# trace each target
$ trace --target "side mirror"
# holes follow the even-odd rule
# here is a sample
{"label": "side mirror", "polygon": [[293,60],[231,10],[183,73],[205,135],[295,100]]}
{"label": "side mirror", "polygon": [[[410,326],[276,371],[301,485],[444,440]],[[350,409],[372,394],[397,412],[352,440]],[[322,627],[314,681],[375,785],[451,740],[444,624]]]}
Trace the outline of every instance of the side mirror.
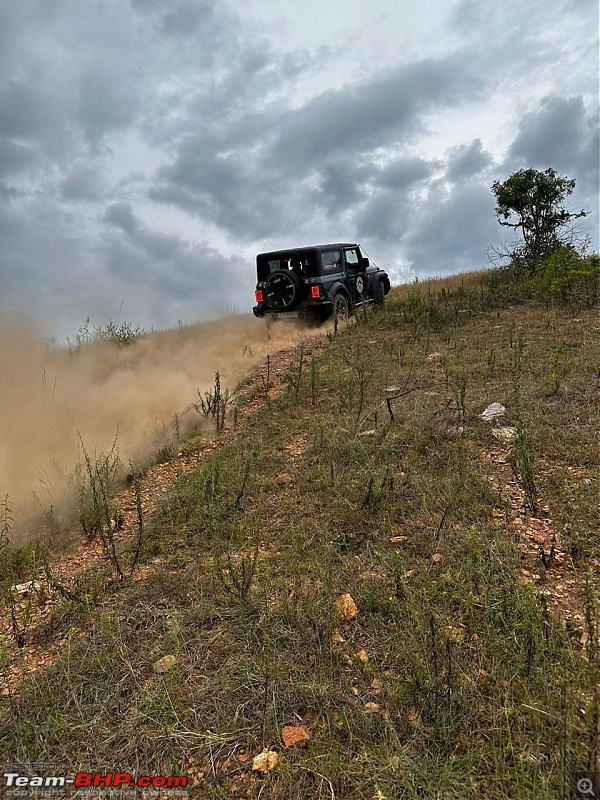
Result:
{"label": "side mirror", "polygon": [[361,269],[365,269],[369,266],[370,262],[368,257],[361,257],[359,264]]}

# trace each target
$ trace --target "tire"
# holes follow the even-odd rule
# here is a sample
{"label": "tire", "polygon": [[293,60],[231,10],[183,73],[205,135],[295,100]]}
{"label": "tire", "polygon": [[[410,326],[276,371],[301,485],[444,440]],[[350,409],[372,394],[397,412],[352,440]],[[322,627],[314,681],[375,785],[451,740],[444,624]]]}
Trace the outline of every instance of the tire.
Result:
{"label": "tire", "polygon": [[383,306],[385,302],[385,286],[382,280],[379,280],[374,288],[373,297],[374,304],[378,306]]}
{"label": "tire", "polygon": [[270,275],[265,286],[265,294],[269,304],[271,307],[282,310],[289,310],[302,299],[302,291],[304,287],[301,280],[298,275],[293,272],[286,270],[278,270]]}
{"label": "tire", "polygon": [[348,321],[350,314],[350,308],[348,300],[346,296],[340,292],[337,292],[333,298],[332,317],[333,321],[344,322]]}

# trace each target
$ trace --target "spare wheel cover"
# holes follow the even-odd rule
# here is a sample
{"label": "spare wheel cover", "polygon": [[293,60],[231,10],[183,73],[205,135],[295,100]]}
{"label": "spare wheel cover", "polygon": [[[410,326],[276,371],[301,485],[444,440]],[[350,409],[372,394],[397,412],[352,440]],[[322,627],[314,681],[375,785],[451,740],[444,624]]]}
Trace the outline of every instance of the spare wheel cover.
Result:
{"label": "spare wheel cover", "polygon": [[284,309],[292,307],[299,295],[300,281],[296,274],[288,271],[281,270],[273,273],[268,279],[265,288],[265,293],[270,304],[275,307]]}

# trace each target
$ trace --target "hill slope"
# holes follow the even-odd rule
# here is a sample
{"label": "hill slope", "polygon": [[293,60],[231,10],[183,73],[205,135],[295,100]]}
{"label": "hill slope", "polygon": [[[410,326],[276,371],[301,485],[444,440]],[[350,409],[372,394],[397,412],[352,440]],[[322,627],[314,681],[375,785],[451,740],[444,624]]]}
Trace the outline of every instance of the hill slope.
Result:
{"label": "hill slope", "polygon": [[[597,309],[572,313],[520,303],[510,289],[473,277],[396,290],[384,312],[368,313],[325,341],[322,353],[311,356],[307,344],[292,352],[280,392],[264,366],[242,390],[225,433],[188,442],[187,457],[196,459],[143,522],[142,536],[115,533],[115,554],[127,564],[141,542],[141,559],[131,578],[117,581],[108,557],[76,578],[68,575],[28,596],[51,605],[43,623],[29,628],[22,617],[25,674],[27,646],[59,640],[60,651],[53,663],[24,677],[18,691],[5,691],[1,745],[10,760],[65,763],[69,769],[188,776],[190,797],[569,798],[577,778],[597,778],[599,725],[597,607],[600,536],[598,529],[598,417],[600,400]],[[506,407],[501,420],[486,424],[479,415],[494,401]],[[301,728],[306,746],[285,747],[284,727]],[[263,750],[273,753],[264,770],[252,770],[253,758]]]}

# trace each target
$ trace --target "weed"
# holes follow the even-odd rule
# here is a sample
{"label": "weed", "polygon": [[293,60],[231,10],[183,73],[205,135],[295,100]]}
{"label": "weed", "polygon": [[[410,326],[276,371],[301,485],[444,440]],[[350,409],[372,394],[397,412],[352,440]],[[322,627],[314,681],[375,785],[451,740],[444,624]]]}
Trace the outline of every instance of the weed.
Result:
{"label": "weed", "polygon": [[538,505],[538,495],[534,467],[536,460],[536,453],[531,443],[524,423],[522,419],[518,419],[515,425],[514,454],[512,463],[516,477],[519,479],[524,493],[526,504],[532,514],[536,514]]}
{"label": "weed", "polygon": [[455,386],[455,400],[459,423],[464,423],[466,421],[467,415],[465,404],[465,399],[468,380],[466,374],[463,373],[457,376]]}
{"label": "weed", "polygon": [[316,362],[313,358],[310,363],[310,375],[311,397],[311,402],[313,406],[316,404],[317,374],[317,367]]}
{"label": "weed", "polygon": [[[38,579],[38,556],[35,546],[29,544],[18,546],[9,543],[0,549],[0,600],[8,612],[11,633],[16,647],[21,651],[26,645],[26,634],[37,599],[41,589]],[[19,586],[19,581],[23,581],[23,586]]]}
{"label": "weed", "polygon": [[268,394],[271,388],[271,366],[270,355],[267,355],[266,364],[266,374],[261,374],[262,387],[265,394]]}
{"label": "weed", "polygon": [[550,371],[550,378],[552,382],[551,391],[551,395],[558,395],[562,387],[564,382],[572,372],[574,365],[573,360],[565,361],[565,345],[564,342],[557,345],[553,354],[552,365]]}
{"label": "weed", "polygon": [[111,493],[114,489],[121,469],[121,463],[117,448],[117,436],[108,452],[96,454],[93,461],[87,452],[80,434],[79,441],[83,456],[83,463],[76,468],[72,480],[75,484],[78,496],[79,514],[79,520],[83,531],[89,542],[93,541],[96,537],[103,534],[106,528],[110,529],[112,513],[110,503]]}
{"label": "weed", "polygon": [[45,557],[42,564],[48,587],[51,591],[54,591],[64,599],[71,601],[82,602],[82,597],[66,588],[62,582],[58,580],[53,572],[47,559]]}
{"label": "weed", "polygon": [[241,554],[237,564],[229,557],[223,567],[217,559],[216,565],[219,577],[223,587],[228,594],[240,602],[247,603],[255,575],[258,556],[258,542],[252,553]]}
{"label": "weed", "polygon": [[10,533],[14,524],[14,520],[10,503],[10,495],[6,494],[0,501],[0,556],[2,555],[2,551],[10,544]]}
{"label": "weed", "polygon": [[71,353],[93,344],[106,343],[121,347],[126,347],[132,345],[146,333],[140,326],[135,326],[131,323],[125,322],[118,324],[111,320],[104,326],[91,325],[89,316],[82,327],[80,327],[73,340],[67,337],[67,343]]}
{"label": "weed", "polygon": [[354,315],[356,324],[366,326],[372,321],[375,312],[375,308],[372,304],[366,303],[361,306],[357,307]]}
{"label": "weed", "polygon": [[347,383],[348,394],[347,394],[349,405],[352,407],[354,419],[353,426],[354,435],[359,430],[361,419],[364,409],[367,396],[367,392],[372,382],[374,374],[374,370],[369,358],[364,352],[360,343],[356,343],[351,354],[342,353],[342,358],[347,365],[350,372],[350,378]]}
{"label": "weed", "polygon": [[252,457],[250,454],[247,459],[242,481],[240,488],[236,496],[234,503],[234,509],[237,511],[243,511],[241,503],[246,490],[247,484],[250,474],[252,463]]}
{"label": "weed", "polygon": [[515,423],[514,451],[511,463],[516,478],[520,481],[526,504],[532,514],[537,513],[538,497],[534,467],[536,462],[536,453],[527,430],[522,402],[522,385],[525,342],[522,334],[515,335],[511,330],[512,402],[514,411]]}
{"label": "weed", "polygon": [[135,468],[133,464],[130,464],[130,471],[133,476],[133,487],[136,505],[137,532],[134,552],[130,567],[130,578],[133,574],[136,566],[140,558],[144,537],[144,525],[142,501],[140,473]]}
{"label": "weed", "polygon": [[217,434],[223,430],[225,423],[227,409],[234,399],[228,389],[223,390],[221,386],[221,378],[218,370],[215,374],[214,387],[205,392],[203,397],[198,388],[197,392],[199,399],[199,403],[193,404],[197,411],[206,417],[210,417],[214,418]]}
{"label": "weed", "polygon": [[305,346],[304,341],[301,341],[298,354],[298,360],[296,364],[292,365],[284,377],[284,381],[288,386],[293,395],[294,402],[298,402],[301,383],[305,361]]}
{"label": "weed", "polygon": [[[125,577],[125,569],[122,562],[122,557],[118,552],[114,533],[118,527],[117,516],[113,511],[111,497],[121,472],[121,463],[117,448],[117,438],[107,454],[96,454],[93,460],[86,449],[80,435],[79,439],[84,461],[83,466],[76,472],[76,477],[79,482],[80,522],[89,541],[99,537],[103,549],[119,581],[123,581]],[[131,576],[140,557],[143,535],[143,523],[139,475],[132,464],[130,473],[135,495],[138,530],[132,558],[128,572]]]}
{"label": "weed", "polygon": [[334,315],[333,324],[333,331],[327,331],[327,339],[330,344],[336,339],[338,334],[339,320],[337,315]]}

